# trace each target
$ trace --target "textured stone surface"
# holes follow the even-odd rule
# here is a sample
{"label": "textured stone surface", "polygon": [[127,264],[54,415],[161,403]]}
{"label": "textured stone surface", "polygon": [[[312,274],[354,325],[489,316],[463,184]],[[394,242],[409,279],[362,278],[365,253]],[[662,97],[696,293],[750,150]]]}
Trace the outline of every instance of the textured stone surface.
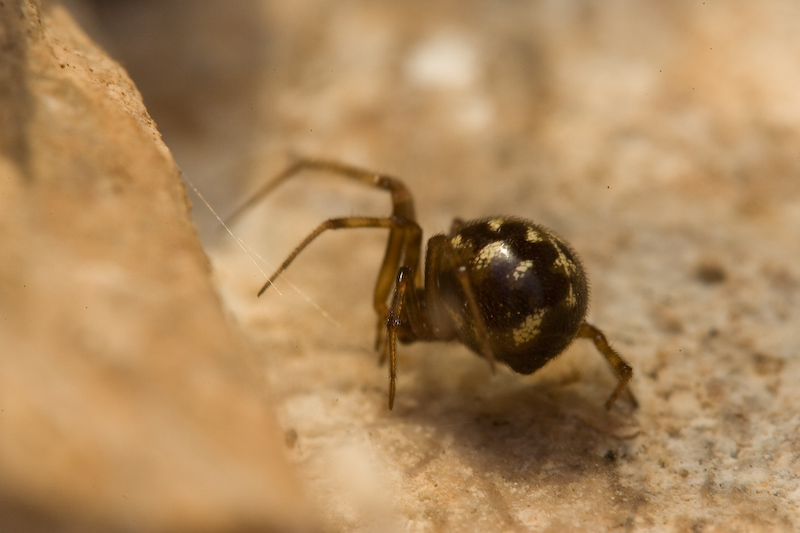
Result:
{"label": "textured stone surface", "polygon": [[[370,293],[386,237],[380,232],[356,231],[325,236],[295,263],[277,289],[254,299],[265,274],[323,217],[386,212],[387,199],[338,181],[311,178],[288,184],[234,229],[267,262],[253,261],[222,231],[206,233],[223,297],[244,328],[272,385],[293,459],[332,530],[468,531],[561,530],[793,530],[800,526],[800,447],[798,324],[800,320],[800,159],[800,77],[796,1],[658,4],[634,2],[339,2],[306,2],[191,3],[171,2],[169,7],[99,4],[93,23],[136,78],[181,166],[222,213],[283,165],[288,149],[337,158],[402,176],[416,195],[420,220],[427,233],[445,230],[453,216],[475,218],[500,213],[528,217],[556,230],[582,254],[594,287],[590,317],[634,365],[638,411],[621,403],[608,413],[601,406],[614,383],[603,360],[585,343],[577,343],[557,361],[531,377],[489,372],[485,364],[458,345],[424,344],[402,347],[396,410],[386,411],[386,371],[377,367],[371,349],[374,324]],[[201,206],[194,211],[205,229],[214,225]]]}
{"label": "textured stone surface", "polygon": [[4,531],[114,531],[285,530],[310,524],[299,489],[282,454],[283,440],[267,401],[262,374],[228,323],[210,280],[208,262],[198,242],[177,168],[127,73],[84,35],[63,8],[42,8],[36,1],[0,2],[0,236],[3,258],[0,264],[0,522]]}

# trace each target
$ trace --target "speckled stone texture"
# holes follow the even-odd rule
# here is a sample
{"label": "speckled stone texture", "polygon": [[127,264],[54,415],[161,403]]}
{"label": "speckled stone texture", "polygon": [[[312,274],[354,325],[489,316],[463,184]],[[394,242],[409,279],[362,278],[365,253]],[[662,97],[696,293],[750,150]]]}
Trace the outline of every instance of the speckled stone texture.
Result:
{"label": "speckled stone texture", "polygon": [[800,61],[800,5],[790,0],[672,3],[563,1],[523,2],[431,1],[385,2],[311,0],[304,2],[75,3],[83,25],[129,70],[182,169],[220,214],[228,213],[253,190],[286,164],[290,151],[325,156],[401,176],[416,196],[419,219],[427,235],[447,230],[452,219],[516,214],[555,230],[580,253],[593,285],[589,317],[633,365],[637,410],[622,400],[608,413],[602,407],[615,382],[608,366],[587,341],[578,341],[554,362],[527,378],[501,368],[493,375],[484,362],[458,344],[426,343],[400,347],[396,409],[386,410],[388,375],[372,351],[375,322],[370,296],[386,239],[381,230],[350,230],[325,235],[298,258],[282,280],[259,299],[254,296],[269,272],[325,217],[388,213],[386,196],[333,178],[307,176],[288,183],[232,228],[248,253],[231,238],[196,196],[194,214],[213,264],[217,288],[255,355],[253,380],[265,375],[285,437],[284,446],[326,526],[332,531],[793,530],[800,528],[800,392],[800,266]]}

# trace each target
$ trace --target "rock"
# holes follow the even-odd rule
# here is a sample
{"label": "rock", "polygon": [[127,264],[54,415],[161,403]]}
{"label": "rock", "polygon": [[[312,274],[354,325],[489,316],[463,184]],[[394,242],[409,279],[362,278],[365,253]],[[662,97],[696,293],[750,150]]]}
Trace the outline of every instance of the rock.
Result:
{"label": "rock", "polygon": [[78,28],[65,10],[31,1],[0,2],[0,240],[3,252],[0,274],[0,523],[11,530],[261,530],[292,531],[311,527],[312,521],[300,489],[283,456],[285,444],[273,418],[262,375],[227,318],[210,281],[209,264],[198,242],[180,173],[129,76]]}

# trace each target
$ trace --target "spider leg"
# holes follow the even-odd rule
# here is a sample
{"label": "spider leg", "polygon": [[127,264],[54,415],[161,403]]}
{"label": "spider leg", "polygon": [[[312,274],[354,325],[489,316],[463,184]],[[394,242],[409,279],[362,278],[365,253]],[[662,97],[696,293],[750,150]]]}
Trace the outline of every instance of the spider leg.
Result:
{"label": "spider leg", "polygon": [[495,373],[495,359],[493,349],[490,342],[490,335],[479,307],[465,266],[460,266],[455,272],[456,276],[460,283],[464,292],[476,332],[476,335],[480,344],[481,352],[487,361],[492,372]]}
{"label": "spider leg", "polygon": [[[392,410],[395,396],[397,375],[396,354],[397,332],[402,325],[402,321],[401,316],[407,295],[411,295],[415,292],[414,281],[414,275],[412,271],[409,267],[402,267],[398,270],[395,286],[395,291],[392,300],[387,319],[387,327],[388,335],[387,342],[382,355],[381,360],[386,359],[386,352],[388,349],[390,383],[389,384],[389,397],[388,401],[389,409]],[[409,291],[409,285],[411,285],[411,291]]]}
{"label": "spider leg", "polygon": [[398,179],[382,174],[334,161],[301,157],[297,157],[294,162],[252,194],[246,201],[239,206],[225,219],[225,223],[229,225],[234,223],[246,212],[281,184],[294,176],[306,171],[325,171],[359,181],[370,186],[387,190],[392,194],[393,214],[415,220],[413,200],[409,191]]}
{"label": "spider leg", "polygon": [[[388,217],[349,217],[329,219],[321,224],[300,243],[269,278],[257,295],[262,295],[305,248],[325,231],[335,229],[372,227],[390,229],[386,250],[375,287],[373,304],[378,317],[378,323],[375,346],[378,350],[382,343],[383,327],[387,328],[388,335],[380,360],[385,360],[388,351],[390,377],[389,408],[393,407],[396,385],[396,347],[398,332],[401,327],[405,339],[432,338],[427,317],[418,299],[415,281],[418,277],[422,243],[422,231],[416,221],[413,199],[410,192],[401,181],[390,176],[329,160],[299,158],[254,194],[227,218],[230,224],[287,179],[305,171],[324,171],[354,180],[375,188],[386,190],[390,193],[392,202],[392,214]],[[388,306],[390,294],[394,286],[394,293]]]}
{"label": "spider leg", "polygon": [[[283,182],[296,175],[306,171],[323,171],[351,179],[366,185],[390,192],[392,203],[392,218],[405,220],[405,222],[380,225],[340,222],[348,219],[335,219],[325,222],[303,241],[259,292],[260,296],[272,282],[294,259],[306,246],[325,230],[349,227],[385,227],[390,229],[385,255],[379,273],[375,288],[373,305],[378,317],[378,323],[375,346],[377,351],[381,343],[383,329],[388,313],[388,300],[400,263],[410,266],[416,273],[419,269],[419,263],[421,239],[408,238],[405,231],[408,223],[417,227],[413,199],[410,192],[401,181],[393,177],[331,160],[297,157],[293,163],[258,190],[229,216],[226,222],[232,223]],[[350,217],[350,220],[362,219],[367,221],[367,217]]]}
{"label": "spider leg", "polygon": [[[436,339],[447,340],[455,337],[455,333],[445,326],[450,320],[439,303],[438,288],[434,285],[435,273],[444,271],[453,273],[460,285],[465,297],[467,306],[479,345],[480,351],[494,373],[496,360],[490,340],[490,333],[479,307],[473,286],[470,280],[468,267],[454,249],[449,239],[444,235],[436,235],[429,240],[426,262],[426,283],[425,290],[427,307],[431,316],[432,327]],[[462,223],[456,218],[453,223],[453,229]]]}
{"label": "spider leg", "polygon": [[605,405],[606,409],[610,409],[613,405],[620,394],[624,391],[634,407],[638,406],[637,400],[628,386],[628,384],[633,375],[632,367],[611,347],[603,333],[596,327],[584,321],[581,325],[578,331],[577,336],[591,339],[600,353],[604,356],[611,365],[618,377],[618,383]]}
{"label": "spider leg", "polygon": [[[376,352],[381,344],[383,331],[385,327],[389,308],[387,304],[387,300],[397,273],[402,257],[404,250],[408,248],[404,245],[405,236],[402,232],[394,231],[390,231],[385,253],[375,286],[373,304],[375,310],[377,315],[377,324],[375,346]],[[385,359],[385,354],[381,358],[381,364]]]}
{"label": "spider leg", "polygon": [[411,334],[416,339],[433,340],[437,338],[431,330],[429,318],[425,310],[420,304],[415,283],[415,272],[411,267],[406,265],[398,270],[395,283],[395,289],[387,316],[386,327],[388,334],[387,342],[382,352],[381,361],[385,360],[388,351],[390,380],[389,395],[389,410],[393,408],[396,386],[397,373],[396,362],[396,348],[398,331],[402,330],[406,335]]}
{"label": "spider leg", "polygon": [[[402,324],[401,314],[408,299],[408,314],[412,332],[417,332],[425,336],[426,324],[416,297],[416,288],[414,284],[414,262],[418,262],[418,254],[406,253],[403,258],[412,264],[405,264],[398,270],[392,304],[383,316],[388,333],[387,342],[382,352],[381,361],[385,360],[388,350],[390,378],[389,405],[390,411],[393,406],[396,387],[396,351],[397,331]],[[300,243],[269,278],[259,292],[259,296],[264,293],[304,249],[319,236],[327,230],[352,228],[386,228],[397,231],[403,238],[402,244],[411,252],[420,250],[421,230],[415,222],[396,217],[348,217],[327,220],[321,224]]]}
{"label": "spider leg", "polygon": [[318,237],[327,230],[354,228],[386,228],[395,230],[406,227],[410,222],[394,217],[345,217],[326,220],[313,231],[295,248],[278,268],[268,279],[259,291],[257,296],[261,296],[274,282],[291,264],[302,251]]}

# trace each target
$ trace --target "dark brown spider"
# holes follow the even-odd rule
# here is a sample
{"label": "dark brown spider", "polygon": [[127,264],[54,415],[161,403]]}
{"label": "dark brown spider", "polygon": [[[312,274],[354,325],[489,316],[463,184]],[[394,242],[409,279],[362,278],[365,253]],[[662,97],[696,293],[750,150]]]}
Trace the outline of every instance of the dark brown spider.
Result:
{"label": "dark brown spider", "polygon": [[[624,390],[634,407],[638,404],[627,385],[633,374],[631,366],[610,346],[602,331],[585,321],[588,304],[588,284],[581,262],[569,245],[547,229],[526,220],[504,216],[468,221],[454,220],[448,234],[435,235],[428,241],[423,286],[417,283],[422,251],[422,231],[416,220],[412,196],[404,184],[396,178],[333,161],[300,158],[259,190],[228,218],[231,222],[285,180],[303,171],[314,170],[331,172],[391,193],[393,207],[391,217],[345,217],[326,220],[297,246],[258,292],[259,297],[310,243],[327,230],[347,228],[385,228],[389,230],[387,248],[375,288],[373,305],[378,316],[376,350],[381,349],[381,360],[390,359],[389,409],[393,407],[396,383],[396,342],[457,340],[487,360],[493,371],[497,360],[519,373],[530,374],[558,355],[577,337],[589,338],[614,369],[619,382],[604,406],[609,409]],[[382,345],[384,327],[389,334]]]}

